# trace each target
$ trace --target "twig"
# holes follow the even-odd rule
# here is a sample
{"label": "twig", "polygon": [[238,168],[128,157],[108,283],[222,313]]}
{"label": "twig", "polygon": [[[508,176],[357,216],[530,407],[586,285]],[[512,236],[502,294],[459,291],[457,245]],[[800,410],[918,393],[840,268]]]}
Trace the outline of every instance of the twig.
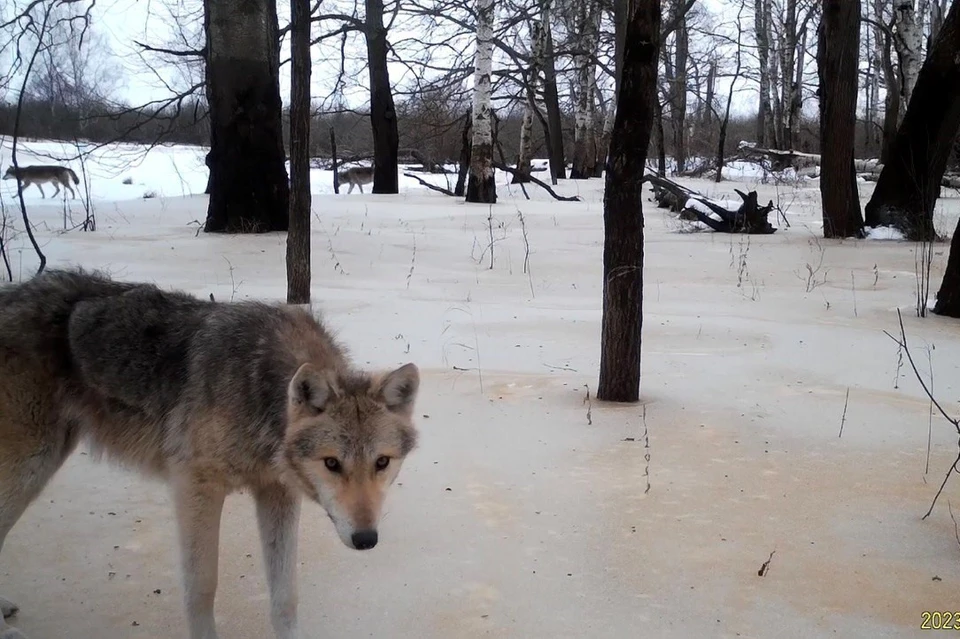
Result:
{"label": "twig", "polygon": [[775,553],[775,550],[770,552],[770,554],[767,560],[763,562],[763,563],[758,571],[758,576],[763,577],[768,572],[770,564]]}
{"label": "twig", "polygon": [[651,457],[650,452],[649,431],[646,419],[647,407],[644,403],[642,411],[642,422],[644,430],[643,434],[644,446],[644,456],[645,464],[644,475],[646,484],[644,492],[645,495],[649,493],[651,489],[650,474],[650,461]]}
{"label": "twig", "polygon": [[[950,417],[937,400],[919,372],[908,346],[901,313],[898,308],[898,315],[900,331],[900,339],[895,337],[885,330],[884,333],[899,345],[900,350],[906,355],[918,381],[930,400],[944,418],[953,425],[960,438],[960,419]],[[948,470],[928,510],[921,519],[925,520],[932,512],[952,473],[957,472],[960,464],[960,451]],[[960,441],[958,441],[958,449],[960,449]]]}
{"label": "twig", "polygon": [[838,438],[842,438],[842,434],[847,412],[849,396],[850,389],[847,386],[845,397],[845,401],[842,416],[840,428]]}
{"label": "twig", "polygon": [[592,404],[589,387],[586,383],[584,386],[585,390],[585,395],[582,404],[585,404],[587,407],[587,411],[586,416],[588,425],[592,425]]}

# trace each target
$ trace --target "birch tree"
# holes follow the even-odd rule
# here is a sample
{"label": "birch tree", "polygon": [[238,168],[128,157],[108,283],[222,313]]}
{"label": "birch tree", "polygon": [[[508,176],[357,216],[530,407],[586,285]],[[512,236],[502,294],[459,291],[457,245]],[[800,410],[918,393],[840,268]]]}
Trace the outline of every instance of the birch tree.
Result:
{"label": "birch tree", "polygon": [[909,103],[916,85],[922,62],[923,30],[923,20],[929,9],[928,0],[893,0],[894,37],[893,42],[898,56],[901,82],[901,99],[904,112]]}
{"label": "birch tree", "polygon": [[[531,49],[531,63],[527,74],[526,89],[526,97],[521,124],[519,152],[517,166],[518,173],[513,177],[513,183],[528,182],[531,170],[533,122],[534,114],[536,108],[536,97],[546,46],[546,31],[541,20],[532,20],[530,27]],[[544,12],[548,11],[548,5]]]}
{"label": "birch tree", "polygon": [[771,25],[772,17],[771,0],[755,0],[755,26],[754,33],[756,42],[758,65],[759,91],[756,137],[758,145],[762,147],[775,144],[775,137],[773,116],[770,98],[771,89],[770,48]]}
{"label": "birch tree", "polygon": [[573,28],[576,35],[575,39],[573,60],[577,78],[576,85],[574,118],[575,122],[574,149],[573,164],[570,175],[571,179],[585,179],[594,175],[597,156],[596,116],[596,64],[601,12],[597,0],[575,0],[575,15]]}
{"label": "birch tree", "polygon": [[493,164],[492,91],[493,28],[495,12],[494,0],[476,0],[476,49],[472,119],[472,146],[466,196],[466,202],[493,204],[497,199],[495,177]]}

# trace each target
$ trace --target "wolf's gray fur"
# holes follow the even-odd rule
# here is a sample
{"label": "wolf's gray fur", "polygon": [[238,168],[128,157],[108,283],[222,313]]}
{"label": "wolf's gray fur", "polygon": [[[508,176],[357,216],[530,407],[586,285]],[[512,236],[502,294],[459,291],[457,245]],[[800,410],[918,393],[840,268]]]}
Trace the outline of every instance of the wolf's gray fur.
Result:
{"label": "wolf's gray fur", "polygon": [[[215,639],[213,604],[217,579],[216,545],[224,496],[247,486],[255,497],[271,596],[272,621],[278,638],[288,639],[296,636],[296,532],[301,494],[323,505],[346,545],[364,550],[376,544],[376,529],[385,493],[417,439],[411,415],[420,380],[413,363],[382,375],[356,371],[326,329],[304,309],[255,303],[217,303],[139,283],[127,283],[80,271],[49,271],[25,283],[0,289],[0,522],[0,549],[8,532],[82,438],[117,461],[170,482],[180,530],[187,613],[191,639]],[[20,638],[23,634],[0,619],[0,639]],[[15,604],[0,598],[4,616],[14,613]]]}
{"label": "wolf's gray fur", "polygon": [[75,200],[75,193],[70,184],[71,177],[74,184],[79,184],[79,179],[74,171],[67,167],[52,165],[33,165],[16,167],[9,166],[2,179],[18,179],[18,189],[21,191],[34,183],[45,199],[45,193],[42,188],[42,183],[52,183],[55,189],[54,197],[60,193],[59,184],[71,193],[71,198]]}
{"label": "wolf's gray fur", "polygon": [[344,182],[349,184],[348,194],[352,192],[355,185],[359,188],[361,193],[363,193],[363,185],[372,183],[374,179],[374,175],[375,167],[352,167],[338,173],[339,181]]}

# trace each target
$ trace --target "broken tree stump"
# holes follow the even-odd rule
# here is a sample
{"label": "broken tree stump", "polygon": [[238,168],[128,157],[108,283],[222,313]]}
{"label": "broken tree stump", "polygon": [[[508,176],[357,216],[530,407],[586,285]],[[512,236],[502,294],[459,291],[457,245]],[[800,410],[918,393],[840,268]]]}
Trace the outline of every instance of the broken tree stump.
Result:
{"label": "broken tree stump", "polygon": [[[679,212],[679,216],[684,219],[701,221],[715,231],[719,232],[745,234],[773,234],[777,229],[770,224],[768,217],[774,208],[772,200],[765,206],[759,206],[757,191],[746,193],[735,190],[744,202],[737,210],[732,211],[710,201],[702,195],[670,180],[654,174],[648,174],[643,178],[654,186],[654,193],[660,207]],[[721,219],[716,219],[698,208],[687,206],[690,199],[705,207]]]}

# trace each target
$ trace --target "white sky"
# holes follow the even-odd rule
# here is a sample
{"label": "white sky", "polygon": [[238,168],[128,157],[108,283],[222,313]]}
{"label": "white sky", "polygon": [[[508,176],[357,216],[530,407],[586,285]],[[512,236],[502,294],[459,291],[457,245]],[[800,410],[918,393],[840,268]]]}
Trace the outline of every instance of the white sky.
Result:
{"label": "white sky", "polygon": [[[146,68],[132,41],[136,40],[157,46],[172,46],[168,6],[185,5],[189,8],[199,5],[199,0],[98,0],[94,10],[96,28],[109,36],[113,57],[121,68],[122,77],[116,96],[134,105],[169,96],[171,91],[163,83],[169,82],[184,86],[186,82],[172,69],[161,70],[163,81]],[[366,72],[361,59],[365,53],[358,47],[353,47],[350,56],[354,58],[348,65],[343,93],[346,103],[360,107],[367,101],[366,86]],[[322,99],[328,95],[339,68],[339,53],[324,59],[324,52],[314,47],[313,92],[314,99]],[[756,97],[753,91],[741,89],[734,101],[734,111],[749,112],[755,108]],[[702,0],[704,6],[712,11],[720,21],[730,21],[735,18],[725,6],[725,0]],[[395,85],[411,81],[411,71],[400,64],[391,65],[391,79]],[[289,64],[281,70],[281,94],[285,99],[289,92]],[[286,1],[278,0],[279,23],[283,25],[289,20],[289,8]],[[718,93],[725,93],[730,82],[722,80],[718,83]],[[324,2],[324,11],[335,11],[330,0]],[[392,32],[391,41],[402,36]],[[315,24],[315,36],[320,32]],[[698,46],[695,40],[691,47]]]}

